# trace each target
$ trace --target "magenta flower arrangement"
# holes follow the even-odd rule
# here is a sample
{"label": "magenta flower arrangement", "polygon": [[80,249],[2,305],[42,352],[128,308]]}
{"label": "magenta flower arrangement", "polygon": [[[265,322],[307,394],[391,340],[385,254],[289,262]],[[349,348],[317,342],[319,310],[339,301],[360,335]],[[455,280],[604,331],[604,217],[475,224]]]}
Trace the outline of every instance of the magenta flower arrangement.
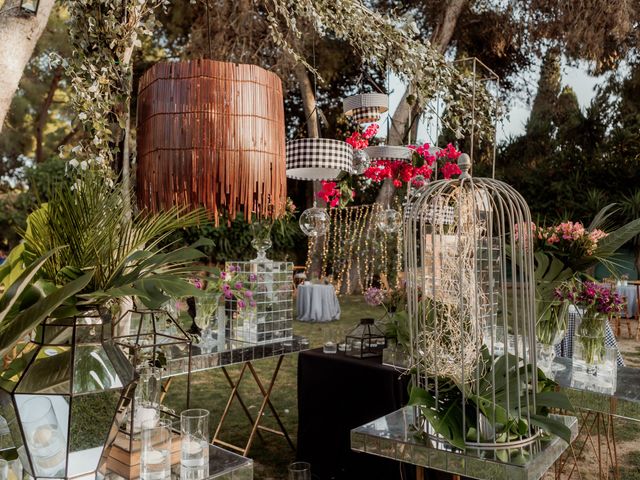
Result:
{"label": "magenta flower arrangement", "polygon": [[577,306],[585,308],[597,313],[607,314],[614,313],[620,313],[623,308],[623,301],[620,295],[603,285],[600,285],[589,281],[584,282],[579,282],[556,288],[554,292],[556,299],[563,300],[567,300]]}

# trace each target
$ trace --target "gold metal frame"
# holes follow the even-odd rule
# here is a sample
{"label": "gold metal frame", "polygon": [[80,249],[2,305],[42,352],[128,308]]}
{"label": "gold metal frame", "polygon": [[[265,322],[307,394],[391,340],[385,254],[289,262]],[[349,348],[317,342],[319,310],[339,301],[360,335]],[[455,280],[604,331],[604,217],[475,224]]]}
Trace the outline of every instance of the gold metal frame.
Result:
{"label": "gold metal frame", "polygon": [[[266,388],[260,379],[251,361],[248,361],[243,363],[240,373],[236,381],[233,380],[225,367],[221,367],[227,381],[232,389],[223,413],[218,424],[212,440],[212,444],[222,446],[240,452],[243,456],[247,456],[250,450],[256,435],[263,441],[262,432],[267,432],[284,437],[293,451],[295,451],[295,447],[287,431],[270,399],[284,356],[280,354],[275,369]],[[237,399],[252,427],[247,441],[244,447],[238,446],[222,440],[220,438],[221,431],[225,420],[235,397]],[[245,376],[247,368],[251,374],[263,397],[263,399],[255,419],[253,418],[239,392],[239,387]],[[279,426],[279,430],[267,427],[260,424],[264,411],[268,407]]]}

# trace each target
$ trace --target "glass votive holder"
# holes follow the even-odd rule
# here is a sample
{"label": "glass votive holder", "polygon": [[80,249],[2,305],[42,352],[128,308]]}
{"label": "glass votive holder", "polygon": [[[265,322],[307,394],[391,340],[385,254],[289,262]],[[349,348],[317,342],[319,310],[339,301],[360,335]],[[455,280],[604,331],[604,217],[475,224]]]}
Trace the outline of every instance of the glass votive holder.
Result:
{"label": "glass votive holder", "polygon": [[66,442],[65,435],[57,420],[57,416],[50,398],[42,395],[34,395],[22,404],[21,413],[23,430],[27,445],[31,451],[31,455],[35,470],[38,476],[55,476],[65,466],[66,454]]}
{"label": "glass votive holder", "polygon": [[182,412],[180,416],[181,420],[181,466],[189,468],[201,468],[208,464],[209,448],[209,443],[208,439],[209,433],[209,411],[205,409],[189,409]]}
{"label": "glass votive holder", "polygon": [[159,405],[159,400],[161,388],[161,369],[149,366],[145,366],[140,369],[138,382],[135,389],[134,398],[135,398],[133,416],[133,432],[139,432],[143,423],[151,427],[155,421],[156,424],[160,420]]}
{"label": "glass votive holder", "polygon": [[310,463],[306,462],[294,462],[289,465],[289,480],[311,480],[311,467]]}
{"label": "glass votive holder", "polygon": [[171,421],[164,420],[153,420],[142,423],[141,440],[141,453],[140,478],[143,480],[163,480],[170,477],[171,473],[171,434],[172,430]]}
{"label": "glass votive holder", "polygon": [[323,353],[328,354],[333,354],[337,353],[337,343],[335,339],[335,333],[330,327],[326,327],[323,331]]}

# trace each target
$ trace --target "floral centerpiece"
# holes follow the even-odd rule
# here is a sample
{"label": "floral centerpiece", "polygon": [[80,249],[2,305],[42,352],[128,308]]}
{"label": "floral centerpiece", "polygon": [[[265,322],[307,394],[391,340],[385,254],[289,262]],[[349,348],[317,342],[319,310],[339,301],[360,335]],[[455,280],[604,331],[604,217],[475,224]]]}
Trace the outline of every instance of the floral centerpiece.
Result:
{"label": "floral centerpiece", "polygon": [[236,304],[239,309],[243,309],[248,306],[255,307],[255,302],[253,298],[253,292],[250,288],[250,282],[256,282],[255,274],[250,274],[248,278],[242,278],[234,266],[230,266],[227,271],[219,271],[202,278],[194,278],[192,282],[196,288],[203,291],[203,295],[194,298],[195,312],[194,325],[189,332],[196,335],[204,331],[203,337],[208,337],[212,326],[212,320],[216,319],[218,309],[222,300],[237,300]]}
{"label": "floral centerpiece", "polygon": [[577,282],[567,287],[555,289],[555,297],[560,300],[567,300],[583,310],[581,323],[578,329],[578,339],[582,349],[583,360],[589,365],[596,365],[604,361],[605,351],[605,331],[607,319],[610,314],[621,312],[623,305],[623,301],[620,296],[607,287],[588,281],[586,282]]}

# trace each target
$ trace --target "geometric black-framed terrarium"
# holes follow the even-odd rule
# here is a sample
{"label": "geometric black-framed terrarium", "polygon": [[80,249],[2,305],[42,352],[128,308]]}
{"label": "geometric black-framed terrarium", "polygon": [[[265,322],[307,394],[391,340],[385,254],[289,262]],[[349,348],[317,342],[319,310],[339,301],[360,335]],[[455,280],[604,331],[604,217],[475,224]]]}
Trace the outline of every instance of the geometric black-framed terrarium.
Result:
{"label": "geometric black-framed terrarium", "polygon": [[383,332],[376,326],[374,318],[362,318],[357,326],[350,332],[346,335],[345,342],[347,347],[345,351],[345,355],[361,358],[365,358],[382,355],[383,351],[386,347],[386,338]]}
{"label": "geometric black-framed terrarium", "polygon": [[92,310],[72,317],[64,318],[48,318],[37,329],[34,340],[22,346],[10,365],[0,373],[0,413],[7,421],[17,453],[26,472],[37,478],[71,478],[94,474],[104,462],[122,419],[118,413],[125,397],[132,388],[135,372],[122,351],[116,347],[111,336],[111,314],[107,311]]}
{"label": "geometric black-framed terrarium", "polygon": [[[125,330],[114,337],[114,341],[128,357],[138,372],[143,371],[147,372],[151,369],[156,372],[160,372],[173,355],[188,356],[187,385],[190,386],[192,347],[192,338],[167,311],[160,309],[133,309],[124,313],[114,324],[114,330]],[[135,398],[141,398],[135,392],[144,385],[136,385],[135,389],[130,389],[122,405],[122,409],[126,411],[127,422],[122,422],[114,449],[122,451],[123,456],[135,454],[139,449],[139,437],[141,421],[149,421],[145,418],[136,418],[141,415],[148,415],[150,409],[156,409],[158,419],[161,415],[175,417],[173,413],[161,407],[159,399],[148,405],[138,405]],[[145,380],[161,382],[161,372],[157,377]],[[187,407],[190,402],[190,388],[187,386]]]}

